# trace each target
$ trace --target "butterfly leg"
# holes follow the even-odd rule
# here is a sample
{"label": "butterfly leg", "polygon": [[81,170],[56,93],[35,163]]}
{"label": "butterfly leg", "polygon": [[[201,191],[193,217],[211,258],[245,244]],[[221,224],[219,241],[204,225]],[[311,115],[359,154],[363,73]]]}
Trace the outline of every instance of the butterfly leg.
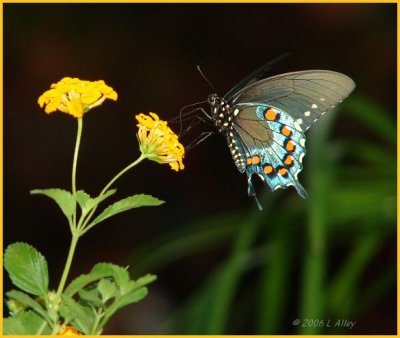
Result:
{"label": "butterfly leg", "polygon": [[[182,137],[187,133],[195,126],[202,122],[208,122],[204,120],[204,117],[200,116],[193,116],[195,117],[191,117],[190,120],[189,124],[183,132],[182,129],[182,124],[181,127],[181,132],[179,133],[179,137]],[[182,119],[181,123],[183,121]]]}
{"label": "butterfly leg", "polygon": [[199,109],[202,113],[208,120],[212,121],[213,119],[206,111],[204,108],[199,108]]}
{"label": "butterfly leg", "polygon": [[190,149],[191,149],[198,145],[205,140],[215,132],[213,131],[206,131],[208,132],[203,132],[194,140],[187,146],[185,148],[187,153]]}
{"label": "butterfly leg", "polygon": [[252,181],[252,175],[248,175],[248,196],[254,198],[256,203],[259,210],[260,211],[262,211],[262,207],[257,197]]}

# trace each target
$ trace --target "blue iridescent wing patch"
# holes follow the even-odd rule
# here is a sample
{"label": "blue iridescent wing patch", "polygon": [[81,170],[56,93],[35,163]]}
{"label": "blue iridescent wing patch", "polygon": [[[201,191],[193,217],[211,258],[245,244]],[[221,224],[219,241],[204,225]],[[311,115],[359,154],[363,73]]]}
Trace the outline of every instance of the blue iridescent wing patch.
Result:
{"label": "blue iridescent wing patch", "polygon": [[245,161],[245,168],[241,170],[246,172],[248,179],[248,192],[250,196],[255,196],[254,188],[251,180],[253,175],[258,175],[265,184],[273,191],[279,188],[286,188],[293,185],[297,191],[303,198],[307,197],[307,193],[298,180],[298,175],[302,169],[302,163],[305,153],[305,137],[300,127],[294,119],[288,114],[282,110],[263,104],[256,104],[239,104],[235,106],[240,111],[235,122],[234,127],[236,142],[239,142]]}

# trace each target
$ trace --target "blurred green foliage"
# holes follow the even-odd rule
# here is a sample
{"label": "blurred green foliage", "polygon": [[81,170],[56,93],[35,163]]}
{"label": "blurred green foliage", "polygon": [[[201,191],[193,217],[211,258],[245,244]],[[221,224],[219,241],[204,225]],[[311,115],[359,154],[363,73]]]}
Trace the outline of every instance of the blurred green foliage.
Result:
{"label": "blurred green foliage", "polygon": [[[350,332],[345,328],[293,325],[293,319],[332,319],[331,327],[336,319],[357,320],[374,306],[387,291],[396,288],[396,265],[395,254],[377,269],[372,264],[388,243],[395,243],[396,223],[396,123],[391,113],[362,96],[354,94],[337,109],[319,121],[307,135],[307,159],[303,173],[310,198],[303,200],[293,194],[289,197],[282,191],[264,193],[263,204],[266,210],[259,212],[256,207],[226,212],[182,226],[178,231],[161,235],[150,245],[135,253],[131,261],[134,273],[157,272],[162,268],[167,268],[183,258],[223,248],[228,253],[220,264],[200,281],[198,289],[179,305],[164,324],[164,334],[226,334],[239,333],[270,334],[329,334]],[[350,127],[350,132],[345,128],[343,132],[347,137],[334,137],[333,128]]]}

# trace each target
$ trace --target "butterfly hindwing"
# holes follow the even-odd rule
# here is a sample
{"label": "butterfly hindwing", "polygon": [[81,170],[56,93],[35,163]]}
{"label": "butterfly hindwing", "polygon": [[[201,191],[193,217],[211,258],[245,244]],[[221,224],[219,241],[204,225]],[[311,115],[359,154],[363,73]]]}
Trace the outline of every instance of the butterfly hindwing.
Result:
{"label": "butterfly hindwing", "polygon": [[264,104],[245,103],[234,106],[240,110],[235,122],[234,134],[242,152],[241,156],[245,158],[245,170],[248,176],[249,190],[249,195],[254,195],[254,189],[251,182],[252,175],[256,174],[269,186],[272,191],[281,188],[285,188],[291,185],[295,187],[299,194],[303,197],[307,196],[306,192],[299,182],[297,177],[302,168],[302,161],[305,154],[305,139],[304,135],[296,121],[288,114],[280,109],[268,106]]}

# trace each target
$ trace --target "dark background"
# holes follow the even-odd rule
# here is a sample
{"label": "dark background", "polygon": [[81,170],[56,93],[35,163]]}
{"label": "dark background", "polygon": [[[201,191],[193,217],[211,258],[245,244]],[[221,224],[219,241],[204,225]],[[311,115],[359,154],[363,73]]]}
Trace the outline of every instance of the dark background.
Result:
{"label": "dark background", "polygon": [[[83,137],[78,167],[77,185],[91,194],[97,194],[105,183],[122,168],[139,156],[134,113],[155,111],[164,119],[175,117],[184,105],[204,100],[211,90],[195,69],[199,63],[221,96],[244,76],[262,64],[288,51],[292,55],[275,67],[273,73],[307,69],[329,69],[345,73],[354,79],[357,85],[355,94],[360,93],[390,112],[392,120],[396,124],[396,4],[41,4],[4,4],[4,247],[15,241],[29,242],[47,257],[51,274],[51,287],[56,289],[69,245],[69,231],[63,216],[52,202],[39,196],[29,196],[30,189],[56,187],[69,190],[76,121],[65,114],[57,113],[47,116],[37,104],[37,99],[51,84],[66,76],[89,80],[102,79],[116,90],[119,96],[117,102],[107,102],[85,115]],[[131,264],[129,257],[139,248],[160,235],[181,229],[196,220],[231,210],[255,208],[254,201],[247,197],[246,178],[237,172],[223,138],[216,135],[188,153],[184,161],[186,169],[178,174],[163,166],[147,161],[117,182],[118,193],[120,198],[136,193],[148,193],[167,201],[163,206],[152,209],[142,208],[116,217],[98,226],[80,241],[70,276],[86,272],[98,261],[108,261],[118,264]],[[229,251],[229,246],[182,260],[158,271],[159,279],[150,289],[151,296],[135,310],[122,312],[106,332],[121,334],[158,333],[160,323],[186,299],[210,272],[213,265]],[[390,292],[384,294],[379,307],[360,318],[354,333],[396,333],[395,290],[394,285]],[[369,135],[354,122],[341,116],[335,127],[335,137]],[[389,264],[395,265],[395,239],[393,235],[381,257]],[[186,144],[209,127],[201,126],[182,140]],[[246,328],[229,333],[254,333],[251,328]],[[288,189],[283,195],[296,198],[294,189]],[[11,283],[5,278],[4,290],[11,289]],[[263,203],[268,203],[269,191]],[[371,318],[377,321],[370,325]]]}

